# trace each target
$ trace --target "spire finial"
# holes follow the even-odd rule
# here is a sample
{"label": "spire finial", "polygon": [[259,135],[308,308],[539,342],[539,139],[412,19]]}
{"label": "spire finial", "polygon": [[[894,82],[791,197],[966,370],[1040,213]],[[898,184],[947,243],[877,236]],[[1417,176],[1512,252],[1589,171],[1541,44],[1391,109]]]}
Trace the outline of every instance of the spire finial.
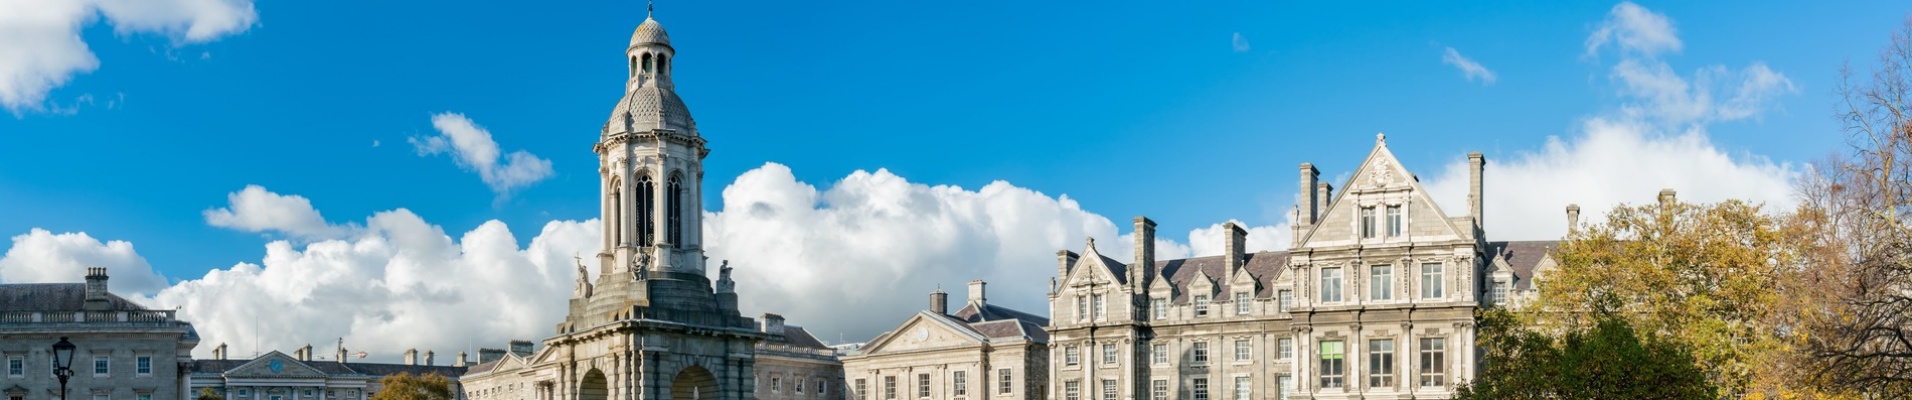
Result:
{"label": "spire finial", "polygon": [[654,12],[654,0],[647,0],[647,19],[651,17]]}

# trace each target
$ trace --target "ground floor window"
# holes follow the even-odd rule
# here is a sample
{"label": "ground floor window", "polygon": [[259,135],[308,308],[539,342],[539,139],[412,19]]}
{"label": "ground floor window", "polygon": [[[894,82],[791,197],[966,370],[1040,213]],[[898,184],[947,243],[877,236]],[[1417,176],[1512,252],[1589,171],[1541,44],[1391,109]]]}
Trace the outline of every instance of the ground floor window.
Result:
{"label": "ground floor window", "polygon": [[1154,380],[1152,383],[1152,400],[1168,400],[1168,380]]}
{"label": "ground floor window", "polygon": [[1065,386],[1064,391],[1066,400],[1080,400],[1080,382],[1076,380],[1070,380],[1065,382]]}
{"label": "ground floor window", "polygon": [[1323,341],[1320,345],[1320,368],[1319,372],[1321,388],[1340,388],[1344,386],[1345,366],[1344,341]]}
{"label": "ground floor window", "polygon": [[1234,378],[1234,384],[1235,400],[1248,400],[1251,398],[1252,388],[1251,378],[1246,376],[1240,376]]}
{"label": "ground floor window", "polygon": [[1208,379],[1204,378],[1193,378],[1191,384],[1193,400],[1209,400],[1209,396]]}
{"label": "ground floor window", "polygon": [[1420,386],[1427,387],[1445,386],[1445,338],[1421,338],[1420,343]]}

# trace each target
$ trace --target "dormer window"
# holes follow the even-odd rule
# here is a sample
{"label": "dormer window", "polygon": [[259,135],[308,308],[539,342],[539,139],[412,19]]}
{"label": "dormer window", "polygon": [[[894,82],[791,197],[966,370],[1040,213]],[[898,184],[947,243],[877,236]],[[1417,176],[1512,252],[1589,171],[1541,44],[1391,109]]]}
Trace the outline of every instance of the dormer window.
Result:
{"label": "dormer window", "polygon": [[1195,317],[1204,317],[1208,315],[1209,301],[1209,297],[1205,295],[1195,296],[1193,300],[1195,311]]}

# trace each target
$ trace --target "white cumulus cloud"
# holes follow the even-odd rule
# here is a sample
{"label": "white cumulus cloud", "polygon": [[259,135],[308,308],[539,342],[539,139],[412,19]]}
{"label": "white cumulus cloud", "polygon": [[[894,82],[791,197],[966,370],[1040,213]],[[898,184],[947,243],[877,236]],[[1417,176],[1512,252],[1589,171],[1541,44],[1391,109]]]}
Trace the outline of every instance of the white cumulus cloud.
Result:
{"label": "white cumulus cloud", "polygon": [[1241,33],[1237,32],[1232,34],[1231,45],[1234,52],[1239,53],[1243,53],[1248,52],[1251,48],[1250,42]]}
{"label": "white cumulus cloud", "polygon": [[46,109],[45,98],[51,90],[68,83],[74,76],[100,68],[99,61],[80,35],[82,28],[93,21],[102,21],[113,26],[116,33],[121,36],[149,33],[164,34],[176,44],[204,43],[246,30],[256,21],[257,15],[251,0],[0,0],[0,39],[0,76],[0,104],[15,114]]}
{"label": "white cumulus cloud", "polygon": [[[1620,3],[1586,41],[1589,55],[1611,47],[1618,56],[1609,75],[1622,102],[1614,109],[1585,117],[1569,138],[1552,137],[1541,149],[1515,152],[1502,159],[1489,159],[1484,183],[1487,232],[1492,240],[1558,239],[1566,233],[1565,206],[1576,203],[1582,207],[1581,223],[1599,222],[1617,204],[1652,202],[1662,188],[1676,189],[1681,200],[1703,202],[1739,199],[1765,203],[1774,208],[1789,208],[1795,203],[1791,183],[1802,167],[1721,148],[1708,137],[1710,124],[1755,118],[1772,108],[1774,98],[1796,91],[1788,78],[1757,61],[1739,71],[1716,65],[1701,68],[1689,76],[1680,75],[1660,57],[1682,50],[1670,18],[1632,3]],[[1426,186],[1441,204],[1464,204],[1468,182],[1466,160],[1457,158]]]}
{"label": "white cumulus cloud", "polygon": [[28,233],[11,237],[11,247],[0,258],[0,283],[75,283],[84,281],[85,269],[91,267],[103,267],[107,269],[109,290],[133,298],[139,295],[149,295],[167,286],[167,280],[153,271],[147,261],[136,252],[130,242],[116,240],[103,242],[85,233],[67,233],[55,234],[43,229],[33,228]]}
{"label": "white cumulus cloud", "polygon": [[310,239],[331,238],[345,233],[349,228],[328,224],[317,209],[313,208],[309,200],[299,195],[280,195],[257,185],[249,185],[240,191],[228,194],[228,207],[204,210],[202,214],[209,225],[251,232],[275,231],[290,236]]}
{"label": "white cumulus cloud", "polygon": [[1475,61],[1465,57],[1452,47],[1446,47],[1444,53],[1442,62],[1454,66],[1460,70],[1468,81],[1480,80],[1484,84],[1492,85],[1497,79],[1497,75],[1492,71]]}
{"label": "white cumulus cloud", "polygon": [[460,113],[440,113],[432,116],[432,123],[440,135],[408,138],[421,156],[449,153],[460,167],[478,173],[483,181],[495,193],[501,196],[552,176],[553,170],[549,161],[522,150],[503,154],[490,132]]}

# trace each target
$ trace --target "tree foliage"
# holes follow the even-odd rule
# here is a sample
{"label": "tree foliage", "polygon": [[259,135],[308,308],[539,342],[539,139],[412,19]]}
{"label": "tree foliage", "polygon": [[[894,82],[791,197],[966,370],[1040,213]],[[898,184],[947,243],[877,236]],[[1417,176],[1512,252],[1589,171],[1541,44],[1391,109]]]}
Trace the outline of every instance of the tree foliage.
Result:
{"label": "tree foliage", "polygon": [[1731,395],[1773,391],[1786,385],[1785,372],[1773,368],[1788,349],[1778,329],[1786,285],[1798,271],[1797,250],[1791,245],[1799,230],[1788,218],[1763,212],[1760,206],[1734,200],[1711,204],[1695,204],[1676,201],[1668,193],[1659,204],[1618,206],[1607,214],[1607,221],[1578,228],[1554,255],[1560,267],[1543,276],[1535,312],[1524,315],[1542,329],[1575,332],[1595,329],[1610,319],[1685,347],[1705,374]]}
{"label": "tree foliage", "polygon": [[1682,399],[1709,400],[1718,398],[1718,390],[1697,365],[1692,355],[1681,345],[1638,332],[1624,320],[1613,318],[1596,318],[1586,330],[1569,330],[1559,339],[1532,330],[1513,315],[1503,311],[1491,310],[1480,314],[1480,344],[1484,351],[1482,369],[1474,381],[1463,383],[1458,389],[1455,399]]}
{"label": "tree foliage", "polygon": [[223,400],[223,396],[214,391],[211,387],[202,387],[198,392],[194,400]]}
{"label": "tree foliage", "polygon": [[1800,218],[1810,230],[1805,244],[1810,273],[1800,284],[1813,294],[1795,308],[1796,324],[1804,334],[1799,341],[1805,350],[1799,364],[1808,366],[1814,382],[1879,398],[1912,398],[1912,221],[1907,221],[1912,212],[1912,19],[1908,20],[1879,55],[1879,64],[1866,83],[1854,83],[1850,67],[1843,71],[1839,115],[1851,146],[1850,153],[1830,159],[1801,185],[1804,202]]}
{"label": "tree foliage", "polygon": [[414,375],[404,372],[385,376],[380,382],[381,387],[369,400],[449,400],[454,398],[451,381],[445,376],[434,373]]}

